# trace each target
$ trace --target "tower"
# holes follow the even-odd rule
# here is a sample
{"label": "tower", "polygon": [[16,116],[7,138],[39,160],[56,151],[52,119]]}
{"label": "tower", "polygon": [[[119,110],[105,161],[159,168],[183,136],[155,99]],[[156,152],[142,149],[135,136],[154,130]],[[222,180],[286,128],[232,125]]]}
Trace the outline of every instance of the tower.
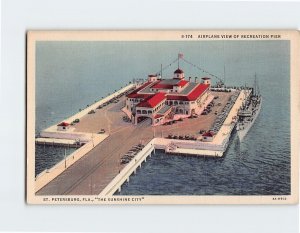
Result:
{"label": "tower", "polygon": [[184,74],[183,70],[182,70],[178,68],[178,69],[174,71],[174,75],[173,78],[176,79],[184,79]]}
{"label": "tower", "polygon": [[208,85],[212,84],[211,83],[211,82],[210,78],[206,77],[205,77],[203,78],[202,79],[202,83]]}
{"label": "tower", "polygon": [[149,76],[148,74],[148,81],[151,82],[157,81],[158,79],[157,75],[150,74]]}

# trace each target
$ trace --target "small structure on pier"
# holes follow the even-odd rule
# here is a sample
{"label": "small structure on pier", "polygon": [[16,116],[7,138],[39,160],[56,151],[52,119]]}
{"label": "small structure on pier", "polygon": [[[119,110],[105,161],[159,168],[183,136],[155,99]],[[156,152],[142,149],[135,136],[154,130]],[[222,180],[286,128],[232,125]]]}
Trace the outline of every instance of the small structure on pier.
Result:
{"label": "small structure on pier", "polygon": [[207,142],[212,142],[215,135],[214,132],[210,131],[207,132],[203,134],[202,135],[202,141]]}
{"label": "small structure on pier", "polygon": [[60,131],[66,131],[70,128],[70,124],[66,122],[61,122],[61,123],[57,125],[57,130]]}

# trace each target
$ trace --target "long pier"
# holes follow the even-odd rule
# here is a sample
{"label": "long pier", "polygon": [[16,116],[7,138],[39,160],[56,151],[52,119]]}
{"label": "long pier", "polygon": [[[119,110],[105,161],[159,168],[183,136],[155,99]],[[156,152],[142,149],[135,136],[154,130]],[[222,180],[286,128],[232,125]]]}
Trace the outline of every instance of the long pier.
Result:
{"label": "long pier", "polygon": [[[51,145],[62,146],[81,147],[69,155],[63,160],[58,163],[53,167],[45,170],[39,174],[35,178],[35,192],[37,192],[65,171],[72,165],[84,156],[105,139],[110,135],[108,134],[99,134],[84,132],[74,132],[73,130],[63,131],[59,131],[56,124],[55,124],[42,131],[40,134],[40,137],[35,139],[36,144]],[[129,85],[102,99],[83,110],[72,116],[62,121],[63,122],[72,123],[76,119],[81,119],[85,116],[92,110],[96,109],[100,105],[133,88],[135,84],[129,84]]]}
{"label": "long pier", "polygon": [[[85,145],[69,155],[67,160],[61,162],[52,168],[43,172],[36,177],[36,192],[40,195],[64,195],[68,194],[97,195],[112,195],[119,190],[120,191],[124,182],[129,182],[130,176],[136,173],[137,169],[158,149],[164,150],[167,154],[180,154],[201,156],[222,157],[228,146],[230,136],[236,124],[232,121],[233,117],[237,115],[238,110],[247,97],[247,90],[240,91],[238,96],[226,117],[220,129],[211,142],[171,139],[163,137],[163,134],[167,131],[171,133],[178,132],[189,133],[203,127],[211,127],[214,117],[213,115],[203,116],[198,119],[186,119],[182,122],[178,122],[175,126],[159,126],[154,129],[153,127],[141,124],[137,126],[122,121],[122,110],[124,98],[119,104],[112,104],[108,107],[96,111],[96,114],[88,114],[88,112],[95,109],[100,105],[106,102],[133,87],[133,83],[120,91],[94,104],[77,114],[65,120],[67,122],[71,122],[75,119],[80,119],[80,123],[76,124],[73,129],[65,132],[58,131],[56,125],[50,127],[44,131],[42,136],[47,139],[50,144],[54,137],[58,142],[64,142],[68,143],[79,138]],[[120,165],[120,157],[132,148],[133,146],[145,141],[145,147],[126,165]],[[97,134],[97,129],[107,127],[109,127],[108,134],[104,135]],[[220,98],[222,105],[226,103],[225,97],[229,98],[229,94],[216,93],[216,95],[224,96],[224,98]],[[95,137],[104,136],[104,138],[95,141]],[[215,107],[218,111],[222,109],[221,107]],[[46,139],[37,139],[41,142]],[[156,138],[154,130],[159,137]]]}

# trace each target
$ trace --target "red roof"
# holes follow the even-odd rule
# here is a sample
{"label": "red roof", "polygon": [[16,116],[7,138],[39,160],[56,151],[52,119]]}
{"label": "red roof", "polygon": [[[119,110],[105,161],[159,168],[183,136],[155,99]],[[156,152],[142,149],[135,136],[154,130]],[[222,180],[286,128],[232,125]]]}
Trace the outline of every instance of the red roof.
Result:
{"label": "red roof", "polygon": [[189,92],[188,99],[191,101],[195,100],[206,91],[209,87],[209,85],[207,84],[199,84],[190,94]]}
{"label": "red roof", "polygon": [[202,136],[209,137],[213,137],[214,135],[214,133],[210,131],[207,132],[203,134],[202,135]]}
{"label": "red roof", "polygon": [[130,93],[127,95],[127,97],[132,98],[138,98],[136,97],[131,97],[132,94],[137,94],[137,92],[138,92],[146,87],[153,82],[148,82],[144,84]]}
{"label": "red roof", "polygon": [[181,87],[185,86],[188,82],[187,80],[179,80],[181,81],[174,85],[176,86],[180,86]]}
{"label": "red roof", "polygon": [[173,89],[173,85],[171,84],[164,84],[160,82],[157,83],[152,86],[152,88],[159,89]]}
{"label": "red roof", "polygon": [[179,69],[178,69],[174,71],[174,74],[180,73],[178,74],[184,73],[183,70]]}
{"label": "red roof", "polygon": [[177,82],[179,83],[173,84],[175,83],[171,84],[167,83],[163,83],[160,81],[152,86],[151,88],[160,89],[173,89],[173,86],[178,86],[182,87],[186,85],[189,82],[185,80],[181,80],[179,81]]}
{"label": "red roof", "polygon": [[201,95],[208,89],[209,85],[205,84],[200,84],[195,88],[187,95],[167,95],[167,99],[170,100],[176,100],[189,101],[193,101],[195,100]]}
{"label": "red roof", "polygon": [[137,98],[143,99],[148,98],[148,97],[153,95],[149,94],[143,94],[131,93],[126,96],[129,98],[134,98],[139,99]]}
{"label": "red roof", "polygon": [[177,100],[188,101],[188,100],[187,96],[181,95],[167,95],[167,100]]}
{"label": "red roof", "polygon": [[70,124],[66,122],[61,122],[61,123],[56,126],[69,126]]}
{"label": "red roof", "polygon": [[164,93],[158,92],[160,93],[156,93],[153,97],[152,95],[151,97],[146,99],[145,101],[141,102],[136,106],[139,107],[143,107],[154,108],[156,106],[166,98]]}

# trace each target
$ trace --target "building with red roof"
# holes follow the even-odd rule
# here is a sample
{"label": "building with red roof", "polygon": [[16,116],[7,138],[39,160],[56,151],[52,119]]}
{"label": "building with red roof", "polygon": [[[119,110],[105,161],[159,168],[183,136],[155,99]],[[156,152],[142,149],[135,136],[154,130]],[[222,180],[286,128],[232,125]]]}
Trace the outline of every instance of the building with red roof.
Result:
{"label": "building with red roof", "polygon": [[151,118],[152,125],[159,125],[171,120],[177,114],[179,114],[181,118],[187,117],[194,114],[200,114],[200,109],[210,93],[209,91],[210,85],[210,78],[202,78],[202,83],[192,82],[185,80],[184,71],[178,68],[174,73],[173,78],[169,79],[162,79],[156,75],[148,75],[148,81],[137,88],[126,96],[126,108],[131,114],[132,121],[136,124],[147,118]]}
{"label": "building with red roof", "polygon": [[213,141],[214,136],[215,136],[214,132],[210,131],[208,131],[203,134],[202,135],[202,141],[209,142]]}
{"label": "building with red roof", "polygon": [[69,129],[70,128],[70,124],[66,122],[62,122],[57,125],[57,130],[60,131],[65,131]]}
{"label": "building with red roof", "polygon": [[155,94],[154,95],[149,97],[145,99],[145,101],[139,103],[136,107],[143,107],[150,108],[154,108],[161,103],[166,100],[166,94],[161,92]]}

